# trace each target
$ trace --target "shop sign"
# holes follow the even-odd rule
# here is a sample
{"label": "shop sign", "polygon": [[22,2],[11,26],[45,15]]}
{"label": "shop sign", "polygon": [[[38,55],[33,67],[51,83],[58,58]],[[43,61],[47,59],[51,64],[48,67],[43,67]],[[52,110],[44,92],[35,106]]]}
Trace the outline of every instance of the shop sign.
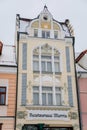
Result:
{"label": "shop sign", "polygon": [[68,115],[68,111],[64,111],[54,110],[28,110],[28,119],[31,120],[61,120],[68,121],[69,119]]}

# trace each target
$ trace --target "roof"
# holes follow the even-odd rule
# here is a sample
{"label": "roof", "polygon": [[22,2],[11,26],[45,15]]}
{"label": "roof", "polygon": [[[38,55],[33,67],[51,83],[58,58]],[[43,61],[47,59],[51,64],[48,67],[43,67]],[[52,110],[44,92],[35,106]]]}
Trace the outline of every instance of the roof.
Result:
{"label": "roof", "polygon": [[16,62],[15,51],[15,46],[9,45],[5,45],[3,44],[2,54],[0,56],[0,65],[7,65],[12,66],[16,66]]}
{"label": "roof", "polygon": [[85,50],[80,53],[79,54],[76,58],[75,61],[82,69],[87,70],[87,50]]}

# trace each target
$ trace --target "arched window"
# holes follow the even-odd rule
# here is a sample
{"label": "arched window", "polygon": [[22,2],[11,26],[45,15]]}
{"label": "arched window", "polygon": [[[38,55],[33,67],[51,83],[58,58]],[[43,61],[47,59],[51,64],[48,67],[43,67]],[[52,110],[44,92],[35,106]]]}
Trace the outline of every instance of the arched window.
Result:
{"label": "arched window", "polygon": [[44,45],[40,47],[35,48],[33,51],[33,70],[34,72],[38,71],[36,72],[49,73],[54,73],[52,72],[57,73],[61,72],[60,67],[60,54],[58,50],[54,48],[53,48],[47,44]]}

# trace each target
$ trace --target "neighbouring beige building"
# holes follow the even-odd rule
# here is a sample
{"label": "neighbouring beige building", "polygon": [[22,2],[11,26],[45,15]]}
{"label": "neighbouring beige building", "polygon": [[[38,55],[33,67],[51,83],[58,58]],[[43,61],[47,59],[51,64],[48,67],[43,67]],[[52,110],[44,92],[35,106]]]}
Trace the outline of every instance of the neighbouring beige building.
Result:
{"label": "neighbouring beige building", "polygon": [[63,22],[59,22],[53,18],[46,5],[44,8],[42,12],[36,18],[32,19],[23,18],[18,14],[17,13],[16,20],[16,35],[15,39],[17,55],[18,70],[17,77],[18,75],[17,86],[17,103],[16,130],[39,130],[37,129],[43,130],[41,129],[48,130],[80,130],[80,122],[78,109],[77,94],[76,77],[75,73],[74,50],[74,37],[73,30],[68,19],[67,19]]}

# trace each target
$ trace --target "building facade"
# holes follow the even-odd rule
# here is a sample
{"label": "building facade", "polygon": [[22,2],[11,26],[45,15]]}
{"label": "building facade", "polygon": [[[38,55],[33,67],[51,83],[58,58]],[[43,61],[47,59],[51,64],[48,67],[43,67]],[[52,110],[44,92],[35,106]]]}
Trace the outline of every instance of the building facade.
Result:
{"label": "building facade", "polygon": [[16,20],[16,38],[17,44],[16,42],[17,52],[18,73],[17,75],[18,79],[17,86],[17,99],[16,126],[16,130],[30,130],[34,129],[35,130],[39,129],[52,130],[80,130],[79,120],[78,105],[77,99],[76,82],[75,72],[74,59],[74,41],[73,30],[68,19],[63,22],[59,22],[53,18],[53,17],[46,6],[44,6],[44,8],[42,12],[36,18],[32,19],[23,18],[18,14],[17,13]]}
{"label": "building facade", "polygon": [[0,43],[0,130],[14,130],[15,126],[15,109],[16,99],[15,101],[16,97],[16,76],[17,68],[15,60],[15,49],[14,51],[15,47],[13,46],[7,45],[3,45],[1,41]]}
{"label": "building facade", "polygon": [[80,106],[81,116],[82,130],[87,130],[87,50],[86,50],[82,52],[78,54],[77,53],[76,60],[76,66],[78,81],[78,86],[79,92]]}

